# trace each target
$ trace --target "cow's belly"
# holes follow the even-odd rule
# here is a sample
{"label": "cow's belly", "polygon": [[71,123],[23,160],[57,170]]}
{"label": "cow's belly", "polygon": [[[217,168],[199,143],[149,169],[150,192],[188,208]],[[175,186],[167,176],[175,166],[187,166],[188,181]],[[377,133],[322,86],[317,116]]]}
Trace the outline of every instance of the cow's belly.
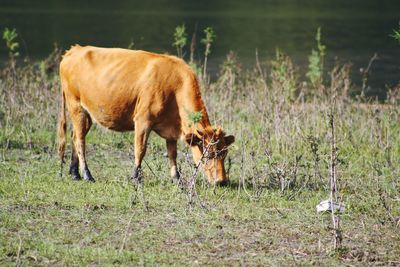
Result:
{"label": "cow's belly", "polygon": [[134,107],[115,105],[107,105],[82,103],[82,105],[90,115],[93,120],[97,123],[108,129],[124,132],[122,131],[130,131],[134,130],[134,126],[133,113]]}

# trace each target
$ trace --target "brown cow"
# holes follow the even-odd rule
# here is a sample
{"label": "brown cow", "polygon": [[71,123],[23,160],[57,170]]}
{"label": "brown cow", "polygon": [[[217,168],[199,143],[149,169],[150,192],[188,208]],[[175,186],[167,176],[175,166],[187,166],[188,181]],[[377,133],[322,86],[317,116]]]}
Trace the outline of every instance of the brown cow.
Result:
{"label": "brown cow", "polygon": [[[76,45],[66,52],[60,64],[60,73],[62,88],[62,100],[58,131],[59,137],[59,153],[62,163],[64,159],[66,136],[66,120],[65,103],[72,121],[73,133],[72,157],[69,172],[74,179],[81,179],[79,168],[84,179],[88,181],[94,181],[86,163],[85,154],[85,137],[94,121],[107,128],[117,131],[130,131],[135,130],[135,158],[133,176],[134,180],[140,181],[141,177],[140,170],[142,160],[145,154],[148,137],[152,130],[165,139],[171,168],[171,176],[177,179],[179,175],[176,167],[177,147],[177,139],[184,139],[191,147],[194,161],[201,164],[210,182],[225,184],[227,180],[224,164],[228,146],[234,142],[234,136],[226,136],[220,127],[211,127],[205,106],[202,100],[197,79],[190,67],[182,60],[173,56],[156,54],[143,51],[137,51],[115,48],[102,48]],[[194,124],[190,117],[196,111],[202,118]]]}

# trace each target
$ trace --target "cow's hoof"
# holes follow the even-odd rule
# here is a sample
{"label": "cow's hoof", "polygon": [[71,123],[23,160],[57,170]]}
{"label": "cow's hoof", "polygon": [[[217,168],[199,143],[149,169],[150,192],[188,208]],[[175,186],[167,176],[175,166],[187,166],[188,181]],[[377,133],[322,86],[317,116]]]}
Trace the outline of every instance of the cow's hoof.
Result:
{"label": "cow's hoof", "polygon": [[131,178],[134,184],[138,184],[142,183],[142,173],[141,168],[134,167],[132,178]]}
{"label": "cow's hoof", "polygon": [[142,183],[142,180],[141,176],[136,176],[138,177],[132,177],[131,179],[134,184],[138,185],[138,184]]}
{"label": "cow's hoof", "polygon": [[78,181],[82,180],[81,176],[79,175],[73,175],[72,173],[72,180],[74,181]]}
{"label": "cow's hoof", "polygon": [[94,183],[96,180],[91,176],[86,176],[88,177],[84,176],[84,179],[85,181]]}
{"label": "cow's hoof", "polygon": [[91,178],[85,179],[84,180],[88,182],[92,182],[93,183],[97,181],[92,177]]}
{"label": "cow's hoof", "polygon": [[216,184],[218,186],[224,187],[228,185],[229,184],[229,180],[224,180],[222,181],[216,181],[215,185]]}
{"label": "cow's hoof", "polygon": [[178,184],[182,181],[181,180],[179,172],[174,173],[176,174],[171,175],[171,182],[177,184]]}
{"label": "cow's hoof", "polygon": [[69,171],[69,173],[72,177],[72,180],[77,181],[81,180],[82,178],[78,170],[78,169],[71,167]]}
{"label": "cow's hoof", "polygon": [[89,170],[87,169],[86,169],[83,174],[83,179],[88,182],[95,182],[95,180],[92,176]]}

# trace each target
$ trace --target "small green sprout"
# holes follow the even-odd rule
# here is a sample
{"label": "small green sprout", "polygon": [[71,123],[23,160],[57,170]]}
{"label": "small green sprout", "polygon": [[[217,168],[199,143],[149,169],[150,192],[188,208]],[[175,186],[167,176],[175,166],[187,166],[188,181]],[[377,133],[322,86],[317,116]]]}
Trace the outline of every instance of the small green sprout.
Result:
{"label": "small green sprout", "polygon": [[201,111],[195,112],[193,112],[187,111],[187,116],[189,121],[191,125],[194,124],[201,122],[202,117],[202,113]]}
{"label": "small green sprout", "polygon": [[322,44],[321,39],[321,30],[320,26],[317,30],[316,38],[317,44],[317,50],[312,49],[311,54],[309,57],[309,69],[306,75],[314,86],[317,86],[322,83],[323,79],[324,58],[326,54],[325,49],[326,51],[326,46]]}
{"label": "small green sprout", "polygon": [[181,57],[183,57],[183,47],[186,45],[187,41],[187,37],[185,24],[181,24],[183,25],[178,26],[175,28],[174,37],[175,40],[173,44],[172,45],[176,47],[178,56]]}
{"label": "small green sprout", "polygon": [[205,36],[206,37],[202,39],[201,42],[202,43],[206,45],[205,56],[208,56],[211,52],[211,45],[213,42],[216,36],[212,27],[208,27],[204,29]]}
{"label": "small green sprout", "polygon": [[13,58],[18,56],[19,54],[19,52],[17,50],[19,46],[19,44],[16,40],[16,39],[18,36],[18,35],[15,28],[11,30],[7,28],[5,28],[3,32],[3,40],[5,40],[7,48],[8,48],[10,57],[12,57]]}
{"label": "small green sprout", "polygon": [[400,45],[400,22],[399,24],[399,30],[397,30],[393,29],[393,34],[391,35],[389,35],[399,42]]}
{"label": "small green sprout", "polygon": [[204,62],[203,73],[203,77],[206,77],[207,65],[207,60],[208,56],[211,52],[211,45],[214,40],[216,36],[212,27],[206,27],[208,28],[204,29],[205,36],[206,37],[201,40],[201,43],[205,44],[205,48],[204,57],[205,55]]}

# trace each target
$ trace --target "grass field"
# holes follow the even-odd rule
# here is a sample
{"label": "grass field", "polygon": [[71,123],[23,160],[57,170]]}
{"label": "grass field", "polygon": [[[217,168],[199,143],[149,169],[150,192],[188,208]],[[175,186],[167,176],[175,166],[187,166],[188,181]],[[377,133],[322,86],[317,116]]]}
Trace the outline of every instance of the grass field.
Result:
{"label": "grass field", "polygon": [[[201,174],[197,178],[195,192],[171,183],[164,141],[152,133],[144,165],[144,192],[141,196],[129,180],[133,166],[133,133],[120,134],[94,126],[88,136],[88,162],[97,183],[74,182],[68,177],[66,168],[60,178],[60,165],[56,153],[56,129],[60,88],[56,69],[58,58],[57,54],[40,63],[22,63],[15,68],[8,64],[1,70],[0,89],[0,265],[250,265],[314,265],[325,266],[348,265],[400,265],[400,231],[400,90],[394,88],[383,103],[371,102],[361,97],[349,98],[352,88],[347,66],[338,67],[323,84],[316,86],[302,81],[288,58],[283,57],[249,71],[242,71],[231,55],[215,81],[203,87],[203,95],[211,120],[237,137],[226,162],[231,182],[229,186],[221,188],[209,185]],[[331,214],[316,214],[316,204],[329,197],[329,172],[331,149],[329,115],[334,109],[338,154],[337,167],[339,195],[347,209],[341,216],[342,248],[333,250]],[[178,156],[183,180],[190,179],[194,168],[187,149],[181,142]]]}

